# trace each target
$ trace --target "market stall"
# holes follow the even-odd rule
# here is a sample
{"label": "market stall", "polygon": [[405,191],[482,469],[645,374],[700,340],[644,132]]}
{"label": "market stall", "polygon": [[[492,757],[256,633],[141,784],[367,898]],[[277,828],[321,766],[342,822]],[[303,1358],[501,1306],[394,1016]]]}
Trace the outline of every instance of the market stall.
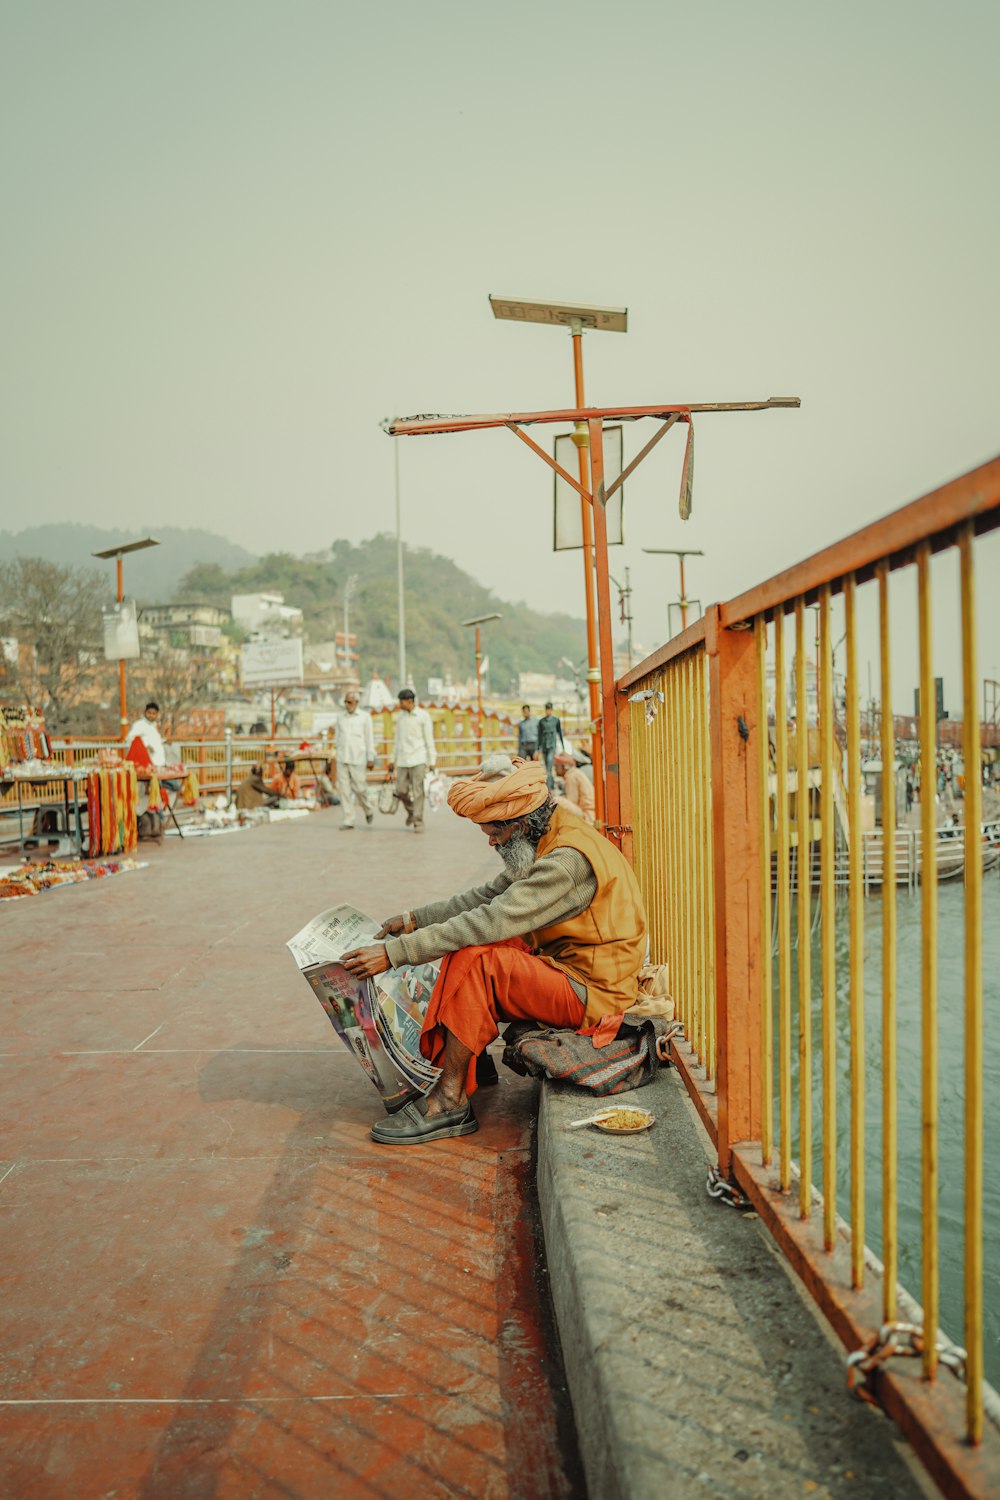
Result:
{"label": "market stall", "polygon": [[[80,783],[87,781],[87,768],[66,765],[53,759],[43,717],[40,712],[24,706],[2,705],[0,709],[0,795],[16,790],[19,854],[24,857],[26,840],[25,823],[25,790],[28,794],[27,807],[31,811],[31,792],[58,787],[62,790],[65,838],[74,843],[78,858],[83,855],[83,826],[79,794]],[[37,819],[37,810],[32,821],[32,833]]]}

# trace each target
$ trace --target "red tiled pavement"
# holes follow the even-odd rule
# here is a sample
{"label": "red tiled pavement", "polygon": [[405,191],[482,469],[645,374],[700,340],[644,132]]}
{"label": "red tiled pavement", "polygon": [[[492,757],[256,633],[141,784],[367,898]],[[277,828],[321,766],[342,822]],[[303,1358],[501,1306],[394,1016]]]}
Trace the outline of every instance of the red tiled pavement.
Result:
{"label": "red tiled pavement", "polygon": [[0,1197],[4,1226],[0,1312],[0,1494],[13,1500],[210,1500],[447,1497],[519,1500],[573,1495],[574,1460],[564,1458],[534,1284],[534,1245],[527,1207],[533,1089],[510,1075],[478,1095],[478,1135],[408,1150],[375,1147],[367,1128],[382,1111],[373,1088],[334,1035],[283,945],[320,908],[344,899],[380,916],[484,878],[493,862],[478,831],[443,812],[420,839],[387,819],[345,835],[331,814],[233,835],[153,847],[145,871],[0,906],[5,975],[1,1046],[5,1127]]}

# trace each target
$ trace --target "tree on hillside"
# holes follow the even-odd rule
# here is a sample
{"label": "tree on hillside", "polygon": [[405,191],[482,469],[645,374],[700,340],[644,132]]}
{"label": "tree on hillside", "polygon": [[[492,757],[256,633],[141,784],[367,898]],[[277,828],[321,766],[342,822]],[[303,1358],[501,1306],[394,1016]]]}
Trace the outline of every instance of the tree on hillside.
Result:
{"label": "tree on hillside", "polygon": [[135,706],[134,718],[139,711],[142,701],[153,700],[160,706],[161,732],[168,740],[175,735],[177,725],[183,722],[192,709],[207,707],[219,700],[222,691],[218,662],[212,658],[192,656],[188,651],[174,648],[162,648],[146,660],[130,663],[129,702]]}
{"label": "tree on hillside", "polygon": [[197,564],[185,574],[176,587],[174,597],[177,603],[203,603],[229,609],[234,589],[231,576],[218,563]]}
{"label": "tree on hillside", "polygon": [[[490,676],[497,691],[506,692],[520,671],[557,672],[561,658],[580,659],[585,653],[585,632],[582,620],[536,612],[524,604],[503,601],[448,559],[425,548],[405,548],[405,583],[407,664],[418,684],[429,675],[451,674],[457,681],[470,677],[474,670],[472,635],[460,624],[464,618],[497,610],[504,617],[489,632]],[[356,546],[342,539],[333,543],[330,555],[297,559],[279,552],[229,574],[218,568],[195,568],[181,580],[175,596],[178,601],[202,600],[227,606],[233,592],[281,591],[287,604],[303,609],[306,638],[315,642],[328,640],[343,627],[342,599],[345,581],[355,575],[358,581],[351,601],[350,628],[357,636],[362,673],[394,674],[398,657],[395,537],[384,533]]]}
{"label": "tree on hillside", "polygon": [[102,607],[112,599],[108,577],[94,570],[61,567],[38,558],[19,558],[0,565],[0,634],[16,639],[22,648],[17,659],[0,662],[0,693],[43,709],[49,729],[62,732],[73,727],[73,708],[103,664],[103,636]]}

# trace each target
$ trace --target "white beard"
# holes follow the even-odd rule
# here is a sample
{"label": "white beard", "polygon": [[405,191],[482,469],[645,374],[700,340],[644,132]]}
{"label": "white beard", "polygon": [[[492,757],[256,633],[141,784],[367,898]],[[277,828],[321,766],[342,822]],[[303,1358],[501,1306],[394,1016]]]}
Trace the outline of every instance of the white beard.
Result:
{"label": "white beard", "polygon": [[530,873],[536,858],[536,847],[524,834],[515,834],[504,844],[498,847],[498,851],[504,864],[506,872],[512,880],[519,880],[524,878]]}

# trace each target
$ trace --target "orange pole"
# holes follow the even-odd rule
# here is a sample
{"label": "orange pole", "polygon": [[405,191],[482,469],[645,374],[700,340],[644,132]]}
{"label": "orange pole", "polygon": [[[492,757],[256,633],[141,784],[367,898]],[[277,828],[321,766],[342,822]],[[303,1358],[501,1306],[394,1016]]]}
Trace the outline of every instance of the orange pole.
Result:
{"label": "orange pole", "polygon": [[[119,658],[119,665],[120,729],[120,737],[122,741],[126,740],[128,728],[126,685],[126,668],[124,658]],[[116,559],[117,567],[117,599],[120,603],[124,600],[123,585],[123,563],[120,553]]]}
{"label": "orange pole", "polygon": [[[581,498],[581,508],[585,589],[589,707],[593,728],[591,752],[594,772],[595,802],[595,816],[598,827],[603,827],[605,822],[605,805],[603,763],[603,738],[601,724],[601,700],[594,575],[594,539],[592,514],[588,502]],[[584,407],[584,386],[581,325],[575,323],[571,325],[572,335],[576,406],[578,410]],[[573,434],[577,445],[580,483],[588,492],[590,487],[588,451],[588,438],[585,431]]]}
{"label": "orange pole", "polygon": [[[602,419],[598,418],[589,422],[590,454],[594,501],[593,516],[597,565],[596,576],[600,654],[603,744],[605,755],[603,794],[604,813],[600,820],[601,826],[620,827],[619,770],[617,744],[618,718],[616,708],[616,688],[614,672],[606,523]],[[595,805],[597,801],[600,767],[595,766]],[[620,833],[609,836],[620,839]]]}

